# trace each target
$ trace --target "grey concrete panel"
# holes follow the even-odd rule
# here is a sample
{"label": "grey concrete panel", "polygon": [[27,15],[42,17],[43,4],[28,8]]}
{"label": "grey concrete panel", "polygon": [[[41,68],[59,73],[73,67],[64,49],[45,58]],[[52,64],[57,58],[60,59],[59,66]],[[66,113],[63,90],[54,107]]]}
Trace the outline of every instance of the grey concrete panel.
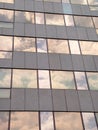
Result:
{"label": "grey concrete panel", "polygon": [[60,3],[53,2],[53,12],[56,13],[63,13],[63,11],[62,4]]}
{"label": "grey concrete panel", "polygon": [[15,0],[15,9],[19,9],[24,10],[24,0],[21,0],[21,3],[20,0]]}
{"label": "grey concrete panel", "polygon": [[53,2],[45,2],[44,0],[44,11],[47,12],[53,13]]}
{"label": "grey concrete panel", "polygon": [[4,3],[0,3],[0,8],[4,8]]}
{"label": "grey concrete panel", "polygon": [[98,91],[90,91],[91,93],[93,103],[94,107],[94,111],[97,112],[98,112]]}
{"label": "grey concrete panel", "polygon": [[46,34],[48,38],[56,38],[57,37],[56,30],[56,26],[50,25],[46,25]]}
{"label": "grey concrete panel", "polygon": [[27,53],[25,53],[25,68],[28,68],[37,69],[37,57],[36,53],[32,53],[31,51],[31,53],[29,52]]}
{"label": "grey concrete panel", "polygon": [[66,38],[71,39],[77,39],[77,35],[78,37],[77,32],[77,31],[76,27],[66,27],[67,31],[67,35],[68,37]]}
{"label": "grey concrete panel", "polygon": [[96,67],[94,61],[93,56],[89,55],[83,55],[83,59],[86,72],[87,71],[96,71]]}
{"label": "grey concrete panel", "polygon": [[24,6],[25,10],[34,11],[35,9],[34,10],[35,5],[34,7],[34,1],[30,0],[26,1],[25,0]]}
{"label": "grey concrete panel", "polygon": [[19,36],[24,36],[24,23],[15,23],[14,26],[14,35],[19,35],[17,36],[21,35]]}
{"label": "grey concrete panel", "polygon": [[9,29],[11,28],[2,28],[2,34],[7,35],[13,35],[13,28]]}
{"label": "grey concrete panel", "polygon": [[10,59],[0,59],[0,67],[7,67],[11,68],[12,66],[12,60]]}
{"label": "grey concrete panel", "polygon": [[63,39],[67,38],[67,32],[65,27],[63,26],[57,26],[56,29],[57,34],[57,38],[63,38]]}
{"label": "grey concrete panel", "polygon": [[85,90],[82,90],[78,91],[79,98],[80,106],[81,111],[94,111],[94,110],[91,97],[90,93],[87,89],[87,91]]}
{"label": "grey concrete panel", "polygon": [[80,106],[78,96],[78,94],[76,90],[65,90],[65,94],[66,98],[67,106],[68,111],[80,111]]}
{"label": "grey concrete panel", "polygon": [[72,55],[73,68],[75,70],[80,70],[80,71],[85,69],[83,63],[82,56],[81,55],[73,54]]}
{"label": "grey concrete panel", "polygon": [[93,56],[94,61],[96,68],[97,72],[98,70],[98,56]]}
{"label": "grey concrete panel", "polygon": [[96,40],[97,42],[98,38],[98,37],[96,33],[96,29],[92,28],[86,28],[87,33],[89,41],[90,40]]}
{"label": "grey concrete panel", "polygon": [[73,14],[77,14],[82,15],[81,10],[81,5],[75,4],[77,5],[73,4],[70,6],[72,6],[72,10]]}
{"label": "grey concrete panel", "polygon": [[39,100],[40,110],[41,110],[45,111],[43,110],[48,111],[46,110],[50,111],[53,110],[52,101],[51,90],[47,89],[39,89]]}
{"label": "grey concrete panel", "polygon": [[60,59],[59,54],[55,54],[51,53],[47,55],[49,55],[49,61],[50,69],[55,69],[53,70],[57,69],[60,70],[61,68]]}
{"label": "grey concrete panel", "polygon": [[72,61],[71,55],[65,54],[60,54],[60,55],[61,69],[64,70],[73,70]]}
{"label": "grey concrete panel", "polygon": [[36,25],[36,37],[46,37],[46,26],[45,25],[37,24]]}
{"label": "grey concrete panel", "polygon": [[45,12],[44,11],[44,6],[42,1],[35,1],[35,11]]}
{"label": "grey concrete panel", "polygon": [[6,110],[10,110],[10,99],[0,99],[0,110],[4,110],[2,111]]}
{"label": "grey concrete panel", "polygon": [[64,90],[52,90],[53,104],[53,110],[56,111],[67,111],[66,103]]}
{"label": "grey concrete panel", "polygon": [[12,89],[11,98],[11,110],[24,110],[24,89]]}
{"label": "grey concrete panel", "polygon": [[35,24],[24,24],[25,26],[25,36],[30,36],[35,37]]}
{"label": "grey concrete panel", "polygon": [[24,52],[13,52],[13,63],[12,64],[14,68],[24,68],[25,67],[24,64]]}
{"label": "grey concrete panel", "polygon": [[90,15],[90,13],[89,6],[87,5],[81,5],[82,16],[83,15]]}
{"label": "grey concrete panel", "polygon": [[86,30],[84,27],[78,27],[76,28],[77,30],[77,34],[79,39],[82,40],[88,40],[88,38]]}
{"label": "grey concrete panel", "polygon": [[36,89],[28,88],[26,89],[25,90],[25,110],[39,110],[38,101],[38,90]]}
{"label": "grey concrete panel", "polygon": [[49,69],[49,66],[48,55],[44,53],[37,53],[38,66],[39,69]]}

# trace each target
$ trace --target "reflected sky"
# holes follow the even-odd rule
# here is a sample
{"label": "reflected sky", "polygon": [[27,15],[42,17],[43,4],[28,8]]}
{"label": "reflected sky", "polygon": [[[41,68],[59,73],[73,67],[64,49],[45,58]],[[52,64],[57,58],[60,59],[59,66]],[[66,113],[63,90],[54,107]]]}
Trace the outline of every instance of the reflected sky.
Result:
{"label": "reflected sky", "polygon": [[36,70],[26,70],[18,69],[14,69],[13,72],[13,78],[12,87],[21,88],[37,88],[37,77]]}
{"label": "reflected sky", "polygon": [[39,84],[39,88],[50,88],[50,84],[49,71],[42,70],[38,70],[38,78]]}
{"label": "reflected sky", "polygon": [[62,3],[63,7],[63,12],[68,14],[72,14],[72,11],[71,4],[67,3]]}
{"label": "reflected sky", "polygon": [[7,112],[0,112],[0,130],[8,130],[8,123],[9,113]]}
{"label": "reflected sky", "polygon": [[44,13],[35,13],[36,24],[44,24]]}
{"label": "reflected sky", "polygon": [[[4,98],[2,99],[6,98],[10,98],[10,89],[0,89],[0,98]],[[1,125],[1,124],[0,123],[0,125]]]}
{"label": "reflected sky", "polygon": [[87,0],[71,0],[71,3],[74,4],[87,4]]}
{"label": "reflected sky", "polygon": [[46,39],[37,38],[36,40],[37,46],[37,52],[39,52],[43,53],[47,52]]}
{"label": "reflected sky", "polygon": [[69,42],[71,54],[80,54],[80,51],[78,41],[75,41],[69,40]]}
{"label": "reflected sky", "polygon": [[39,130],[38,125],[39,127],[38,118],[38,113],[36,112],[12,112],[11,115],[11,123],[10,130]]}
{"label": "reflected sky", "polygon": [[90,89],[93,90],[98,90],[98,73],[87,72],[87,76]]}
{"label": "reflected sky", "polygon": [[72,72],[62,71],[51,71],[51,76],[52,88],[59,89],[75,89],[74,79],[73,74]]}
{"label": "reflected sky", "polygon": [[55,118],[56,130],[83,130],[82,125],[82,123],[80,113],[75,113],[69,112],[71,113],[65,112],[55,112]]}
{"label": "reflected sky", "polygon": [[85,129],[88,130],[97,130],[95,119],[94,114],[92,113],[82,113],[83,120]]}
{"label": "reflected sky", "polygon": [[67,40],[60,40],[52,39],[48,39],[48,51],[51,53],[68,53],[69,55],[69,51],[68,44]]}
{"label": "reflected sky", "polygon": [[35,52],[36,51],[35,42],[35,38],[29,38],[19,37],[15,37],[14,40],[14,50],[17,51],[22,51]]}
{"label": "reflected sky", "polygon": [[40,113],[41,125],[41,130],[54,130],[53,121],[53,117],[52,112],[42,112]]}
{"label": "reflected sky", "polygon": [[88,89],[86,80],[85,73],[83,72],[75,72],[75,76],[77,87],[77,89],[82,90],[87,90]]}
{"label": "reflected sky", "polygon": [[74,23],[73,16],[69,15],[64,15],[66,26],[74,26]]}

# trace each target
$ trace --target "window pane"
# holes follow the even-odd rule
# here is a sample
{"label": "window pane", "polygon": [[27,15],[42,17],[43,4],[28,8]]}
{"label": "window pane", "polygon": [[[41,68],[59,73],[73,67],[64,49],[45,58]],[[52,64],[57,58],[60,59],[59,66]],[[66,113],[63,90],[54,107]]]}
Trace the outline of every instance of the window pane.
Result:
{"label": "window pane", "polygon": [[12,37],[4,36],[0,36],[0,50],[5,50],[12,51]]}
{"label": "window pane", "polygon": [[71,0],[71,3],[74,4],[87,4],[87,0]]}
{"label": "window pane", "polygon": [[52,39],[48,39],[48,49],[49,53],[65,53],[69,54],[69,51],[68,44],[67,40],[60,40]]}
{"label": "window pane", "polygon": [[36,70],[24,70],[14,69],[13,72],[13,83],[12,81],[13,85],[11,86],[18,88],[37,88],[37,77]]}
{"label": "window pane", "polygon": [[7,112],[0,112],[0,130],[8,130],[8,125],[9,113]]}
{"label": "window pane", "polygon": [[88,0],[89,5],[98,5],[98,0]]}
{"label": "window pane", "polygon": [[42,112],[40,113],[41,123],[41,130],[54,130],[53,121],[53,117],[52,112]]}
{"label": "window pane", "polygon": [[49,75],[49,71],[42,70],[38,70],[38,76],[39,84],[39,88],[50,88],[50,82]]}
{"label": "window pane", "polygon": [[35,38],[29,38],[19,37],[15,37],[14,40],[14,50],[17,51],[22,51],[35,52],[36,51],[35,44]]}
{"label": "window pane", "polygon": [[37,44],[37,52],[46,53],[47,53],[47,52],[46,39],[43,39],[37,38],[37,42],[36,40]]}
{"label": "window pane", "polygon": [[98,73],[96,73],[88,72],[87,75],[89,86],[91,90],[98,90]]}
{"label": "window pane", "polygon": [[97,125],[98,127],[98,111],[96,114]]}
{"label": "window pane", "polygon": [[70,3],[69,0],[62,0],[62,3]]}
{"label": "window pane", "polygon": [[1,50],[0,54],[0,58],[5,59],[11,59],[12,57],[12,53],[10,52],[2,52]]}
{"label": "window pane", "polygon": [[93,21],[94,21],[95,28],[98,28],[98,17],[93,17]]}
{"label": "window pane", "polygon": [[69,40],[70,50],[71,50],[71,54],[80,54],[80,51],[78,41],[75,41]]}
{"label": "window pane", "polygon": [[66,3],[62,3],[63,5],[63,12],[67,14],[72,14],[72,11],[71,4]]}
{"label": "window pane", "polygon": [[83,72],[75,72],[75,76],[77,87],[77,89],[82,90],[87,90],[88,89],[86,80],[85,73]]}
{"label": "window pane", "polygon": [[75,89],[74,79],[73,74],[72,72],[62,71],[51,71],[51,76],[52,88],[59,89]]}
{"label": "window pane", "polygon": [[0,2],[9,3],[14,3],[14,0],[0,0]]}
{"label": "window pane", "polygon": [[92,113],[82,113],[83,118],[84,126],[86,130],[97,130],[95,119],[94,114]]}
{"label": "window pane", "polygon": [[[6,98],[10,98],[10,89],[0,89],[0,98],[4,98],[2,99]],[[0,125],[1,125],[1,124],[0,123]]]}
{"label": "window pane", "polygon": [[81,117],[79,113],[75,113],[69,112],[70,113],[66,112],[55,112],[55,118],[56,130],[83,130],[82,124]]}
{"label": "window pane", "polygon": [[51,14],[47,14],[45,15],[46,17],[46,24],[51,25],[64,25],[64,22],[63,15],[59,15]]}
{"label": "window pane", "polygon": [[44,24],[44,13],[35,13],[36,24]]}
{"label": "window pane", "polygon": [[64,15],[66,26],[74,26],[74,23],[73,16],[69,15]]}
{"label": "window pane", "polygon": [[36,112],[11,112],[11,121],[10,130],[39,130],[38,115],[38,113]]}
{"label": "window pane", "polygon": [[10,88],[11,78],[11,69],[0,69],[0,88]]}
{"label": "window pane", "polygon": [[19,22],[30,23],[34,23],[34,13],[29,12],[15,11],[15,22]]}
{"label": "window pane", "polygon": [[0,22],[0,28],[13,28],[13,23],[9,23],[7,22],[3,23],[5,22]]}

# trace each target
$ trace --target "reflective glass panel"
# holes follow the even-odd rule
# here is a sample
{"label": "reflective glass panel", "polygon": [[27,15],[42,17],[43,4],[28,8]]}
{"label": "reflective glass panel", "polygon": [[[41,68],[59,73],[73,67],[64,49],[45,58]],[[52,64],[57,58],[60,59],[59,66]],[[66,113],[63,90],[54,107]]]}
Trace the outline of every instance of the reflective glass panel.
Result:
{"label": "reflective glass panel", "polygon": [[96,114],[97,126],[98,124],[98,111]]}
{"label": "reflective glass panel", "polygon": [[54,130],[53,121],[53,117],[52,112],[42,112],[40,113],[41,123],[41,130]]}
{"label": "reflective glass panel", "polygon": [[0,0],[0,2],[7,3],[14,3],[14,0]]}
{"label": "reflective glass panel", "polygon": [[67,3],[62,3],[63,5],[63,12],[68,14],[72,14],[72,11],[71,4]]}
{"label": "reflective glass panel", "polygon": [[37,77],[36,70],[26,70],[18,69],[14,69],[13,72],[13,79],[12,86],[16,88],[37,88]]}
{"label": "reflective glass panel", "polygon": [[[4,98],[2,99],[6,98],[10,98],[10,89],[0,89],[0,98]],[[0,123],[0,125],[1,125],[1,124]]]}
{"label": "reflective glass panel", "polygon": [[11,78],[11,69],[0,69],[0,88],[10,88]]}
{"label": "reflective glass panel", "polygon": [[88,89],[86,80],[85,73],[83,72],[75,72],[75,76],[77,87],[77,89],[82,90],[87,90]]}
{"label": "reflective glass panel", "polygon": [[74,23],[73,16],[69,15],[64,15],[66,26],[74,26]]}
{"label": "reflective glass panel", "polygon": [[44,24],[44,13],[35,13],[36,24]]}
{"label": "reflective glass panel", "polygon": [[55,120],[56,130],[83,130],[81,118],[80,113],[75,113],[71,112],[67,113],[69,112],[56,112],[54,113],[55,115]]}
{"label": "reflective glass panel", "polygon": [[86,41],[78,41],[80,42],[80,46],[82,53],[82,54],[87,55],[98,55],[98,42],[94,42]]}
{"label": "reflective glass panel", "polygon": [[98,90],[98,73],[87,72],[87,77],[90,89],[93,90]]}
{"label": "reflective glass panel", "polygon": [[43,1],[52,2],[61,2],[61,0],[45,0]]}
{"label": "reflective glass panel", "polygon": [[12,37],[4,36],[0,36],[0,50],[5,50],[12,51]]}
{"label": "reflective glass panel", "polygon": [[97,130],[97,128],[94,115],[93,113],[82,113],[83,120],[84,124],[85,130]]}
{"label": "reflective glass panel", "polygon": [[10,52],[2,52],[1,50],[0,54],[0,58],[3,59],[11,59],[12,57],[12,53]]}
{"label": "reflective glass panel", "polygon": [[35,52],[36,51],[35,44],[35,38],[30,38],[18,37],[14,37],[14,50],[17,51],[22,51]]}
{"label": "reflective glass panel", "polygon": [[51,14],[47,14],[45,15],[46,17],[46,24],[51,25],[64,25],[64,20],[63,15],[59,15]]}
{"label": "reflective glass panel", "polygon": [[10,130],[39,130],[39,125],[38,121],[39,123],[38,118],[38,113],[36,112],[11,112],[11,120],[10,125],[11,123],[10,128]]}
{"label": "reflective glass panel", "polygon": [[6,10],[0,9],[0,21],[11,22],[13,22],[13,11],[9,10]]}
{"label": "reflective glass panel", "polygon": [[98,36],[98,29],[96,29],[96,32]]}
{"label": "reflective glass panel", "polygon": [[15,22],[19,22],[30,23],[34,23],[34,13],[30,12],[25,12],[19,11],[15,11]]}
{"label": "reflective glass panel", "polygon": [[3,23],[5,22],[0,22],[0,28],[13,28],[13,23],[9,23],[7,22]]}
{"label": "reflective glass panel", "polygon": [[70,3],[69,0],[62,0],[62,3]]}
{"label": "reflective glass panel", "polygon": [[98,0],[88,0],[89,5],[98,5]]}
{"label": "reflective glass panel", "polygon": [[59,89],[75,89],[74,79],[73,74],[72,72],[62,71],[51,71],[51,76],[52,88]]}
{"label": "reflective glass panel", "polygon": [[74,4],[87,4],[87,0],[71,0],[71,3]]}
{"label": "reflective glass panel", "polygon": [[0,130],[8,130],[8,125],[9,113],[7,112],[0,112]]}
{"label": "reflective glass panel", "polygon": [[80,51],[78,41],[75,41],[69,40],[70,50],[71,50],[71,54],[80,54]]}
{"label": "reflective glass panel", "polygon": [[95,28],[98,28],[98,17],[93,17],[93,21],[94,21]]}
{"label": "reflective glass panel", "polygon": [[62,40],[52,39],[48,39],[48,52],[51,53],[68,53],[69,55],[69,51],[68,44],[67,40]]}
{"label": "reflective glass panel", "polygon": [[37,44],[37,52],[46,53],[47,52],[46,39],[37,38],[36,40]]}
{"label": "reflective glass panel", "polygon": [[50,82],[49,75],[49,71],[45,70],[47,71],[43,70],[38,70],[38,78],[39,84],[39,88],[50,88]]}
{"label": "reflective glass panel", "polygon": [[94,27],[93,24],[91,17],[86,17],[78,16],[74,16],[74,18],[76,26],[89,27]]}

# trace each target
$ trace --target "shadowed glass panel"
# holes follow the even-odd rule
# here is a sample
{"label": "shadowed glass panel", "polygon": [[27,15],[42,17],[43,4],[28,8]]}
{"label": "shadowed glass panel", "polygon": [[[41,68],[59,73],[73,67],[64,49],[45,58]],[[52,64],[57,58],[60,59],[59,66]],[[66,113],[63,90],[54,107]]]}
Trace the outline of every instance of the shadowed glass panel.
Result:
{"label": "shadowed glass panel", "polygon": [[10,98],[10,89],[0,89],[0,98],[6,99],[4,98]]}
{"label": "shadowed glass panel", "polygon": [[2,22],[0,22],[0,28],[8,28],[12,29],[13,27],[13,23],[4,22],[6,23]]}
{"label": "shadowed glass panel", "polygon": [[71,4],[67,3],[62,3],[63,7],[63,12],[67,14],[72,14],[72,11]]}

